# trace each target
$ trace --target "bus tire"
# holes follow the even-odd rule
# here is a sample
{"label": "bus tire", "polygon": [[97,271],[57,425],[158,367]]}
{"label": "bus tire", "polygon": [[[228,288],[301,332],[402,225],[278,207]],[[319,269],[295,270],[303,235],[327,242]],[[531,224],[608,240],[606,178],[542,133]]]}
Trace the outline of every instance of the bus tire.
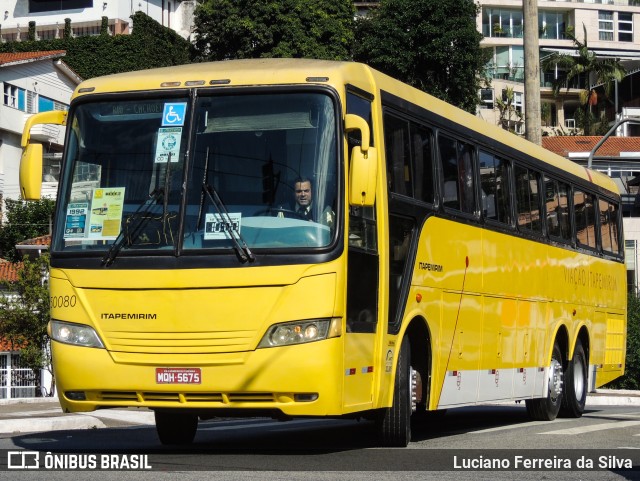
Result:
{"label": "bus tire", "polygon": [[393,403],[390,408],[385,408],[380,414],[376,421],[376,426],[380,445],[386,447],[406,447],[410,441],[411,435],[412,393],[410,355],[410,347],[408,338],[405,336],[402,342],[398,362],[394,384]]}
{"label": "bus tire", "polygon": [[161,443],[164,445],[184,445],[192,443],[196,433],[198,424],[198,416],[191,413],[184,413],[172,411],[161,411],[155,410],[155,418],[156,430]]}
{"label": "bus tire", "polygon": [[564,376],[561,350],[559,345],[556,340],[553,349],[551,363],[549,370],[549,383],[547,396],[543,398],[529,399],[525,401],[527,411],[531,419],[542,421],[550,421],[556,418],[561,408],[564,388]]}
{"label": "bus tire", "polygon": [[582,342],[578,338],[574,351],[573,359],[569,361],[565,376],[565,390],[560,411],[560,416],[575,418],[581,417],[584,411],[587,397],[588,373],[588,363],[585,351]]}

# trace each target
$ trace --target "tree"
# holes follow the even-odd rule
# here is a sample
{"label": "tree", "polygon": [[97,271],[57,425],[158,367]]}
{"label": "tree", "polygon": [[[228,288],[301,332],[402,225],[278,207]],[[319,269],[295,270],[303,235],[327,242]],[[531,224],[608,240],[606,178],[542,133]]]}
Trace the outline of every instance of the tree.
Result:
{"label": "tree", "polygon": [[[9,342],[13,350],[20,350],[21,365],[30,368],[36,374],[35,379],[40,380],[39,374],[41,369],[51,369],[51,359],[47,329],[49,318],[50,297],[46,281],[49,265],[49,258],[46,254],[33,260],[26,258],[18,267],[18,278],[16,282],[2,281],[3,289],[0,293],[0,337]],[[47,390],[41,385],[39,392],[48,391],[52,396],[53,384]]]}
{"label": "tree", "polygon": [[629,292],[627,310],[628,311],[627,322],[627,337],[625,367],[625,375],[619,378],[606,385],[607,388],[636,390],[640,389],[640,299],[636,296],[635,292]]}
{"label": "tree", "polygon": [[381,0],[378,8],[371,11],[369,17],[356,21],[356,40],[354,44],[354,59],[368,64],[387,74],[475,114],[479,101],[478,93],[485,78],[485,66],[490,52],[480,48],[481,35],[477,30],[476,23],[479,7],[471,0]]}
{"label": "tree", "polygon": [[333,60],[349,60],[353,34],[354,5],[350,0],[204,0],[197,5],[194,15],[195,44],[198,60],[215,60],[274,57],[315,58]]}
{"label": "tree", "polygon": [[26,202],[19,200],[5,199],[7,221],[0,226],[0,256],[5,259],[15,262],[21,261],[21,259],[15,248],[16,244],[27,239],[33,238],[45,235],[49,233],[52,221],[55,202],[50,199],[44,199]]}
{"label": "tree", "polygon": [[507,87],[503,92],[503,97],[496,97],[496,108],[498,109],[499,115],[498,123],[502,128],[516,134],[515,125],[522,122],[522,114],[516,108],[514,101],[514,92],[513,87]]}
{"label": "tree", "polygon": [[526,139],[538,145],[541,145],[541,123],[540,100],[540,72],[539,49],[538,26],[538,4],[537,0],[523,0],[523,7],[524,33],[524,57],[525,77],[524,82],[525,100],[525,135]]}
{"label": "tree", "polygon": [[546,71],[557,69],[563,70],[566,74],[555,79],[553,83],[553,91],[556,96],[562,88],[569,89],[572,80],[582,77],[588,82],[580,98],[583,108],[581,113],[575,119],[580,122],[585,134],[589,136],[596,118],[591,111],[591,107],[598,103],[598,95],[593,85],[604,85],[605,96],[609,97],[614,81],[621,81],[627,72],[618,59],[598,57],[596,53],[589,49],[586,28],[583,23],[584,41],[580,41],[571,30],[567,30],[567,37],[574,42],[577,55],[554,52],[543,61],[542,68]]}

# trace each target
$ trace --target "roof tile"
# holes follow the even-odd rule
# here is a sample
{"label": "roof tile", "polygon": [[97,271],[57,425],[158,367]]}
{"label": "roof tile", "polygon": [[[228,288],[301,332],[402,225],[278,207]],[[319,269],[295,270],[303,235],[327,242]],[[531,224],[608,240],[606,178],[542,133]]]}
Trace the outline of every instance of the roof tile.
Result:
{"label": "roof tile", "polygon": [[[601,136],[548,136],[542,138],[542,146],[551,151],[568,159],[570,153],[577,153],[590,152],[593,148],[602,138]],[[640,137],[609,137],[595,154],[598,156],[615,157],[619,157],[621,152],[640,152]]]}

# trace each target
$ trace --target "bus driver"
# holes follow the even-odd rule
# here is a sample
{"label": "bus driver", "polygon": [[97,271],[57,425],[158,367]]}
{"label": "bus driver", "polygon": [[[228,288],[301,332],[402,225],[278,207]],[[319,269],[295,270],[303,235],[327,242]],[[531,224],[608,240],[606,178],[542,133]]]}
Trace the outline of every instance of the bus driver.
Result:
{"label": "bus driver", "polygon": [[313,193],[311,180],[307,178],[300,178],[295,181],[294,187],[295,201],[295,211],[302,219],[312,221],[319,222],[330,227],[333,226],[335,215],[331,207],[327,206],[322,213],[319,220],[315,218],[316,216],[316,212],[313,208]]}

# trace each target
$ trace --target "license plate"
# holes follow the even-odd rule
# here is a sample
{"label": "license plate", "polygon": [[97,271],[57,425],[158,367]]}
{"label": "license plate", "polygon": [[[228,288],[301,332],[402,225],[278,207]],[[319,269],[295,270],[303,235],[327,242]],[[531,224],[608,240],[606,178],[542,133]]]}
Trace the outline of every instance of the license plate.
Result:
{"label": "license plate", "polygon": [[201,384],[201,368],[156,368],[156,384]]}

